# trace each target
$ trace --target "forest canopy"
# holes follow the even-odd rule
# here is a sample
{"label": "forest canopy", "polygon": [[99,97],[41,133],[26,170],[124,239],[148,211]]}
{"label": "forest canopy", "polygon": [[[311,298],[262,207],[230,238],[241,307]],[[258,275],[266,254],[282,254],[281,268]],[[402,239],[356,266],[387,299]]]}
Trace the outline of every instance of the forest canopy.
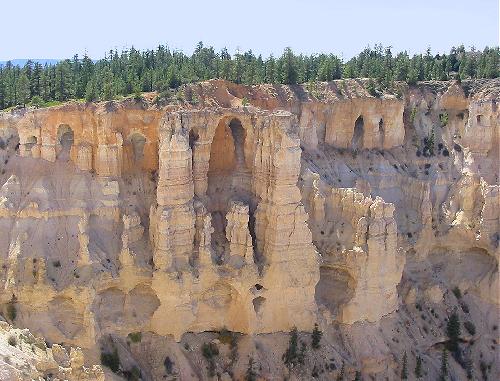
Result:
{"label": "forest canopy", "polygon": [[406,52],[393,54],[390,47],[379,45],[364,50],[356,56],[345,62],[334,54],[314,54],[310,55],[296,54],[289,48],[285,48],[283,54],[276,58],[271,55],[265,59],[251,51],[230,55],[226,48],[218,52],[200,42],[191,56],[161,45],[154,50],[137,50],[133,48],[121,52],[111,51],[102,59],[93,62],[86,54],[81,59],[77,54],[71,59],[62,60],[54,64],[44,64],[28,61],[22,68],[9,62],[0,67],[0,109],[29,104],[37,107],[56,102],[63,102],[71,99],[100,100],[110,100],[123,96],[153,91],[161,93],[188,83],[218,78],[249,85],[263,83],[296,84],[345,78],[372,78],[378,86],[389,88],[396,81],[404,81],[411,85],[418,81],[481,78],[497,78],[499,74],[499,47],[486,48],[482,51],[467,50],[462,46],[450,50],[449,54],[431,54],[430,48],[423,54],[410,55]]}

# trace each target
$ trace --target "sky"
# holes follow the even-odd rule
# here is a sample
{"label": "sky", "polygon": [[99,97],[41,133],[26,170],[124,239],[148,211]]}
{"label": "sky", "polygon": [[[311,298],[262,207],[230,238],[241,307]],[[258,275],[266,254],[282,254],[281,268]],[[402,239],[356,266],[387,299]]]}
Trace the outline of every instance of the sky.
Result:
{"label": "sky", "polygon": [[463,44],[467,48],[474,46],[479,49],[499,45],[499,0],[346,0],[342,1],[312,0],[249,0],[245,1],[211,0],[198,1],[180,0],[173,1],[147,0],[25,0],[21,1],[3,0],[0,6],[0,61],[24,58],[69,58],[78,53],[81,57],[85,51],[93,59],[100,59],[111,49],[123,50],[132,46],[139,49],[150,49],[162,44],[190,54],[199,40],[218,50],[226,46],[230,53],[252,49],[255,54],[279,56],[285,47],[290,46],[294,51],[308,54],[326,52],[331,52],[348,59],[369,45],[373,47],[377,43],[392,47],[393,52],[406,50],[410,53],[423,53],[429,45],[434,53],[448,52],[451,47]]}

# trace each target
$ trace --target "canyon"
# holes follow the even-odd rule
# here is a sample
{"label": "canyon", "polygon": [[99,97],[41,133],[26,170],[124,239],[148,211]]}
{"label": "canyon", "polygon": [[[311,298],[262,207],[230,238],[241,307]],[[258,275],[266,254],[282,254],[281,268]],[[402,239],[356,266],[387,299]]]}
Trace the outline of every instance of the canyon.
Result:
{"label": "canyon", "polygon": [[[462,329],[461,350],[476,378],[496,379],[500,373],[498,339],[499,285],[499,79],[421,82],[412,87],[402,82],[373,96],[367,89],[368,79],[349,79],[299,85],[239,85],[219,79],[182,86],[174,98],[158,102],[157,94],[148,93],[139,99],[94,103],[70,102],[50,108],[26,108],[0,113],[0,309],[5,321],[0,324],[0,364],[2,380],[35,379],[49,376],[72,380],[111,379],[244,379],[250,357],[261,379],[335,379],[342,370],[352,379],[357,371],[367,380],[399,379],[404,352],[413,370],[417,355],[424,359],[427,380],[438,378],[447,319],[454,312],[475,325],[474,333]],[[290,333],[296,327],[301,342],[309,348],[301,366],[290,369],[282,361]],[[99,365],[103,353],[116,353],[121,362],[118,372]],[[450,372],[455,379],[466,379],[467,367],[450,356]],[[323,333],[321,349],[310,349],[309,338],[316,324]],[[203,356],[202,349],[208,342],[218,347],[217,356]],[[5,344],[13,336],[20,345]]]}

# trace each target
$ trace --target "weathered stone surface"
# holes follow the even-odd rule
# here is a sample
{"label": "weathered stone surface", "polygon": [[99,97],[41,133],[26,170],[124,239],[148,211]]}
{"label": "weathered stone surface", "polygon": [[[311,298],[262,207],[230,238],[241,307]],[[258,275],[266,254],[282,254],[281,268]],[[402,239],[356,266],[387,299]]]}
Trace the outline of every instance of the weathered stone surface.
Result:
{"label": "weathered stone surface", "polygon": [[[425,314],[411,310],[428,303],[443,316],[455,308],[468,309],[450,291],[458,287],[471,305],[471,318],[487,320],[500,306],[498,267],[499,256],[498,113],[498,80],[462,86],[455,82],[419,84],[410,88],[400,86],[401,93],[370,96],[359,79],[292,87],[281,85],[241,86],[222,81],[210,81],[191,86],[198,91],[199,106],[180,104],[163,107],[129,100],[99,104],[70,103],[59,107],[0,114],[0,247],[0,310],[4,317],[13,304],[16,309],[15,326],[27,327],[51,342],[64,343],[36,360],[33,377],[58,369],[61,379],[99,379],[102,373],[85,367],[97,361],[104,342],[111,337],[128,370],[148,364],[156,377],[162,377],[165,358],[149,360],[153,347],[125,343],[130,332],[148,332],[149,340],[185,341],[186,334],[225,329],[259,337],[258,347],[270,337],[294,328],[310,332],[317,322],[325,333],[325,340],[338,340],[337,323],[343,328],[342,349],[352,357],[351,374],[361,365],[366,373],[393,377],[394,360],[416,339],[421,348],[434,348],[440,339],[431,319],[425,321],[432,333],[426,336],[404,323]],[[190,364],[179,347],[168,354],[177,358],[180,374],[190,379]],[[388,344],[394,331],[401,330],[403,348]],[[281,378],[285,374],[268,364],[268,378]],[[477,327],[488,341],[487,323]],[[369,345],[360,345],[365,334],[370,337]],[[83,348],[67,350],[67,344]],[[268,361],[282,361],[269,355]]]}

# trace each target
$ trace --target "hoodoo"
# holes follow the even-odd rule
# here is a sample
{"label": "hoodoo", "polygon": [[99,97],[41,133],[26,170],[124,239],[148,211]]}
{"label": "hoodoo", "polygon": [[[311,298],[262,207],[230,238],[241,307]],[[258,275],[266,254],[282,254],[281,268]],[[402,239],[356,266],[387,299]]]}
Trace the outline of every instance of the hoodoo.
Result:
{"label": "hoodoo", "polygon": [[[413,369],[417,356],[423,356],[431,376],[439,371],[440,353],[454,342],[447,324],[454,313],[463,322],[461,351],[449,360],[458,378],[466,375],[468,365],[488,375],[498,374],[499,250],[499,80],[423,82],[413,86],[398,82],[396,88],[371,95],[368,80],[348,79],[317,83],[313,91],[305,85],[239,85],[219,79],[182,86],[182,91],[196,101],[153,102],[154,93],[139,99],[91,103],[71,102],[50,108],[26,108],[0,113],[0,309],[7,322],[0,322],[0,355],[13,344],[34,377],[55,376],[72,380],[93,380],[137,374],[144,380],[177,379],[208,379],[216,372],[221,380],[244,379],[250,357],[258,362],[262,379],[280,379],[292,372],[297,379],[335,379],[342,372],[380,379],[399,378],[398,361],[405,351]],[[21,368],[4,355],[0,365],[14,374]],[[294,339],[301,366],[290,366]],[[310,349],[313,330],[321,345]]]}

